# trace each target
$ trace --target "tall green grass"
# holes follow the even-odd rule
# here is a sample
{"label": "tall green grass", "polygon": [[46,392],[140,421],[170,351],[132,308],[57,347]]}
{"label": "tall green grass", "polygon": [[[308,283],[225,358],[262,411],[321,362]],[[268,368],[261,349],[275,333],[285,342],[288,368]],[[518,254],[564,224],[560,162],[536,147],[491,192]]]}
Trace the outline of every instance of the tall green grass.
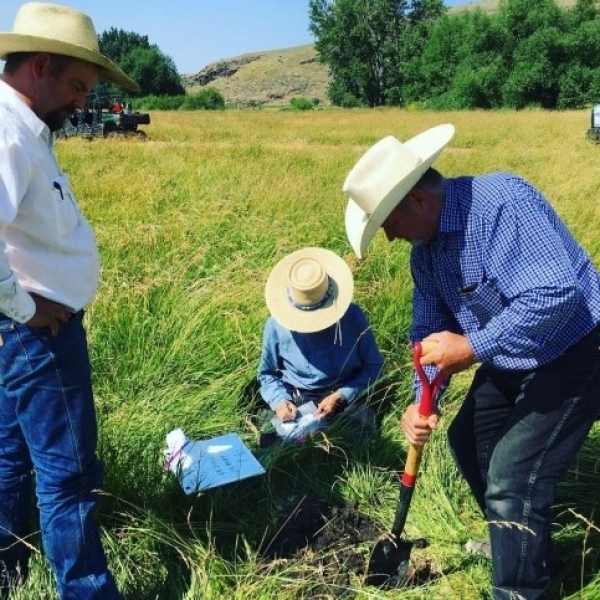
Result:
{"label": "tall green grass", "polygon": [[[596,260],[600,259],[600,148],[584,138],[589,120],[587,111],[550,113],[540,111],[433,113],[386,110],[236,111],[188,113],[152,112],[147,141],[114,138],[105,140],[70,139],[58,142],[59,158],[71,179],[81,205],[95,229],[104,264],[99,294],[86,316],[100,428],[99,451],[107,469],[100,514],[110,564],[127,599],[311,598],[320,575],[300,558],[273,564],[258,559],[287,500],[310,492],[337,504],[357,500],[361,511],[380,523],[382,533],[392,526],[406,447],[397,422],[411,397],[412,368],[407,344],[411,288],[407,264],[408,250],[402,243],[390,244],[378,233],[364,261],[357,261],[347,242],[342,221],[346,201],[340,189],[348,170],[369,146],[390,132],[403,140],[433,125],[449,121],[458,127],[455,137],[436,165],[449,176],[507,169],[528,178],[544,191]],[[361,446],[348,448],[343,433],[300,447],[259,450],[250,416],[259,401],[253,387],[266,311],[262,290],[271,267],[286,254],[306,245],[320,245],[336,251],[352,265],[356,283],[355,300],[366,309],[386,361],[381,436]],[[465,555],[461,548],[468,538],[485,535],[485,524],[449,456],[444,433],[469,383],[469,372],[456,377],[445,399],[442,425],[428,445],[407,523],[407,535],[427,537],[432,544],[425,552],[442,576],[428,586],[386,593],[354,581],[345,589],[333,589],[330,597],[475,599],[489,597],[491,570],[486,560]],[[554,529],[565,563],[561,580],[555,583],[555,597],[600,598],[598,532],[595,519],[600,478],[598,430],[594,430],[559,492]],[[188,498],[160,465],[166,432],[178,426],[195,440],[235,431],[241,435],[268,470],[265,475]],[[41,554],[36,553],[31,580],[14,598],[55,598],[50,572]]]}

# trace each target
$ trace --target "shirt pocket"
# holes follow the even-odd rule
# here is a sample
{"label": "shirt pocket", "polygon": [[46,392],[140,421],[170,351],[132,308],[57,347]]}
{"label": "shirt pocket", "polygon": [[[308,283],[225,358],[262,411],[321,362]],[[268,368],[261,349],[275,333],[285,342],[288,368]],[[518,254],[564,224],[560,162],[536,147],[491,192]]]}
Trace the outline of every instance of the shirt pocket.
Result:
{"label": "shirt pocket", "polygon": [[503,297],[499,290],[489,281],[481,281],[478,285],[474,286],[472,290],[466,293],[461,294],[461,298],[463,305],[474,317],[481,327],[484,327],[492,318],[500,313],[504,307]]}
{"label": "shirt pocket", "polygon": [[53,186],[52,193],[55,217],[56,229],[59,236],[65,236],[72,232],[76,227],[79,219],[79,213],[74,200],[74,197],[70,188],[68,180],[65,176],[61,175],[53,179]]}

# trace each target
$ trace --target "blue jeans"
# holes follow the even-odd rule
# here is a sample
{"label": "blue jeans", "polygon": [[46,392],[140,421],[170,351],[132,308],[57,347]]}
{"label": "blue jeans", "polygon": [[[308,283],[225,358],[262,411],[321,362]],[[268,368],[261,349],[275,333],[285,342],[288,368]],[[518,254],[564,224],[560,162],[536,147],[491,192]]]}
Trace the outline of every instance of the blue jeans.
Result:
{"label": "blue jeans", "polygon": [[102,486],[103,473],[102,466],[96,455],[97,428],[86,337],[81,311],[59,329],[58,337],[52,337],[48,329],[36,329],[16,323],[0,314],[0,558],[4,580],[27,568],[29,550],[23,540],[29,544],[31,507],[32,473],[34,469],[43,547],[56,577],[59,594],[63,600],[120,599],[113,577],[108,570],[95,517],[98,489]]}
{"label": "blue jeans", "polygon": [[497,600],[521,597],[527,600],[541,598],[549,583],[552,554],[550,531],[556,484],[563,477],[590,430],[600,406],[600,329],[596,329],[574,345],[556,360],[535,370],[518,372],[501,371],[484,365],[478,369],[466,398],[449,429],[448,437],[455,462],[468,483],[489,525],[493,570],[492,597]]}

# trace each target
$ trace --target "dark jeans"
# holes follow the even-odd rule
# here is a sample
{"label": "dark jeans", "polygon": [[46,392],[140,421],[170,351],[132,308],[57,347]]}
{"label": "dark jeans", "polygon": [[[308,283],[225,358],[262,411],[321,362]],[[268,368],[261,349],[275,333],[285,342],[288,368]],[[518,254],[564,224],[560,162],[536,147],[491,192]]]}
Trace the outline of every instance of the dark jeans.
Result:
{"label": "dark jeans", "polygon": [[85,331],[82,324],[82,313],[77,313],[71,321],[61,326],[57,337],[52,337],[47,329],[33,329],[0,315],[0,461],[0,561],[4,575],[12,578],[18,570],[26,568],[29,550],[20,540],[30,543],[30,507],[33,468],[36,475],[36,489],[44,550],[56,576],[59,595],[64,600],[116,600],[121,598],[107,564],[94,514],[97,503],[97,491],[102,485],[103,468],[95,453],[97,430]]}
{"label": "dark jeans", "polygon": [[534,371],[510,372],[483,366],[478,369],[466,398],[448,432],[449,442],[456,464],[468,483],[489,524],[493,567],[493,598],[497,600],[520,597],[529,600],[540,598],[550,582],[549,565],[551,513],[557,482],[563,477],[590,430],[600,406],[600,329],[596,329],[569,349],[558,359]]}

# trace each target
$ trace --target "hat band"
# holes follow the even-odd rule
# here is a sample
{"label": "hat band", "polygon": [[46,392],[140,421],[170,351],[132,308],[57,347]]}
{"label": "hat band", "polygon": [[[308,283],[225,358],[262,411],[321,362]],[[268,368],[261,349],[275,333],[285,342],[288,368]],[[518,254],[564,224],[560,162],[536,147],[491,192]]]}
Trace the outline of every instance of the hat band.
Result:
{"label": "hat band", "polygon": [[328,275],[328,286],[327,290],[321,299],[316,302],[312,304],[301,304],[295,301],[292,296],[290,292],[290,287],[287,288],[287,294],[289,302],[296,308],[302,310],[306,311],[310,311],[318,309],[325,305],[334,292],[333,283],[330,277]]}

